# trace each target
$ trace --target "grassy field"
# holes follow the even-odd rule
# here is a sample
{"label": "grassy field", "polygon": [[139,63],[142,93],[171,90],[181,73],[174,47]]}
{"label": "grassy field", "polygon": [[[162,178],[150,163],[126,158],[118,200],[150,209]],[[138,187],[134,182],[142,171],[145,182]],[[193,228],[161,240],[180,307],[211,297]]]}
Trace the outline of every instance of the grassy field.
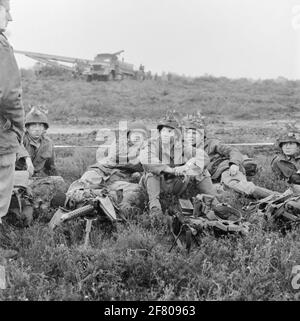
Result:
{"label": "grassy field", "polygon": [[[201,240],[201,246],[193,246],[190,255],[175,248],[169,253],[172,241],[166,226],[158,222],[151,223],[146,212],[131,221],[112,230],[109,226],[97,225],[92,230],[92,249],[82,250],[84,225],[82,221],[71,222],[53,232],[49,231],[46,225],[37,222],[31,227],[24,230],[11,229],[11,246],[20,252],[17,259],[6,263],[8,289],[0,291],[0,300],[294,300],[295,291],[291,287],[292,267],[300,264],[300,238],[299,227],[284,235],[275,229],[263,230],[263,219],[256,214],[244,215],[252,224],[249,235],[242,237],[217,237],[207,234]],[[64,125],[111,125],[121,118],[134,119],[143,119],[154,123],[170,107],[182,111],[192,111],[201,108],[210,121],[211,132],[228,141],[247,141],[254,136],[262,141],[275,135],[279,127],[259,127],[262,121],[292,119],[300,110],[300,82],[279,83],[267,81],[253,83],[247,80],[232,80],[221,78],[204,77],[197,79],[176,78],[170,81],[130,81],[106,83],[87,83],[82,80],[67,80],[62,77],[45,77],[38,80],[29,74],[23,80],[25,105],[38,103],[47,104],[51,121]],[[79,149],[57,150],[57,165],[59,172],[69,184],[78,178],[95,159],[95,150]],[[244,149],[251,156],[255,156],[262,168],[259,174],[254,178],[254,182],[262,186],[283,192],[288,186],[274,177],[269,166],[272,156],[270,150],[258,152],[254,149]],[[63,136],[58,133],[52,136],[56,143],[73,143],[82,145],[93,142],[94,136],[74,135]],[[253,128],[242,126],[229,126],[230,120],[252,120],[260,120]],[[230,193],[228,198],[233,205],[240,208],[248,204],[249,200]]]}
{"label": "grassy field", "polygon": [[192,112],[200,109],[213,122],[219,122],[225,119],[274,119],[293,118],[295,114],[300,112],[300,81],[277,82],[272,80],[258,81],[254,82],[246,79],[233,80],[225,78],[203,77],[192,79],[180,77],[173,77],[169,82],[161,79],[144,81],[128,80],[112,82],[95,82],[89,83],[82,79],[65,79],[67,76],[37,78],[31,74],[23,78],[24,102],[26,108],[30,104],[45,104],[49,110],[50,119],[61,124],[82,124],[89,125],[93,124],[102,125],[117,122],[120,118],[130,120],[139,119],[156,121],[160,117],[170,108],[182,112]]}

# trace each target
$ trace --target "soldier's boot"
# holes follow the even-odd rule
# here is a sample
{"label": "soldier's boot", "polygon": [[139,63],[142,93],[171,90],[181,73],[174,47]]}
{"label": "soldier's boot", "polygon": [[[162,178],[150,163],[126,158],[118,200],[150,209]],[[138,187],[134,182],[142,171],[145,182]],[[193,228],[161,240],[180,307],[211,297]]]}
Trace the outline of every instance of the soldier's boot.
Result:
{"label": "soldier's boot", "polygon": [[161,217],[163,216],[163,212],[161,208],[162,207],[158,207],[154,206],[155,207],[150,208],[150,217]]}

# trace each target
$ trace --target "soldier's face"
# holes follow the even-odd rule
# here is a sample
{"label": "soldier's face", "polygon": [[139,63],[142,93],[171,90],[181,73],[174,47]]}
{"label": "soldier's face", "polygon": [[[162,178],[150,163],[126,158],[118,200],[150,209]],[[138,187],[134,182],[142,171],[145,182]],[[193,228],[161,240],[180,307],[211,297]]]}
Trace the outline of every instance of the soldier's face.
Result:
{"label": "soldier's face", "polygon": [[176,138],[176,134],[175,129],[168,127],[163,127],[160,132],[161,140],[163,144],[170,144],[170,142],[174,142],[175,138]]}
{"label": "soldier's face", "polygon": [[291,156],[299,152],[299,147],[297,143],[287,142],[289,143],[284,143],[282,146],[282,150],[285,155],[290,156]]}
{"label": "soldier's face", "polygon": [[141,145],[144,141],[145,138],[143,133],[139,131],[133,131],[129,133],[129,140],[132,144],[137,145]]}
{"label": "soldier's face", "polygon": [[199,146],[204,143],[203,138],[204,140],[204,135],[201,130],[189,129],[188,128],[185,132],[185,140],[189,146],[190,145],[195,146]]}
{"label": "soldier's face", "polygon": [[5,31],[7,27],[9,21],[12,21],[12,18],[10,12],[10,5],[9,0],[2,0],[0,3],[0,31]]}
{"label": "soldier's face", "polygon": [[30,124],[27,128],[27,130],[32,137],[37,138],[41,137],[44,132],[45,132],[45,128],[44,124],[40,123],[33,123],[35,124]]}

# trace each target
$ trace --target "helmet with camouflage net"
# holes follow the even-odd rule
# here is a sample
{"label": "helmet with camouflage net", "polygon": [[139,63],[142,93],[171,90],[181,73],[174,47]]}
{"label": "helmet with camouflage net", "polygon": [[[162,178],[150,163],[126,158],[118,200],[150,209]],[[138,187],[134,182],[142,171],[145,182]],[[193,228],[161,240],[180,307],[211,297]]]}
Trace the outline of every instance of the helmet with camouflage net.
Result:
{"label": "helmet with camouflage net", "polygon": [[191,115],[189,113],[186,117],[185,116],[181,122],[181,127],[185,129],[206,130],[205,129],[204,117],[200,114],[202,113],[198,112]]}
{"label": "helmet with camouflage net", "polygon": [[180,128],[180,124],[176,116],[175,115],[175,111],[168,111],[164,117],[160,120],[157,126],[157,128],[160,132],[163,127],[167,127],[177,130],[181,129]]}
{"label": "helmet with camouflage net", "polygon": [[30,111],[26,116],[25,121],[25,126],[29,126],[31,124],[40,123],[44,124],[46,129],[50,128],[49,127],[49,124],[48,119],[44,111],[37,107],[33,107]]}
{"label": "helmet with camouflage net", "polygon": [[277,141],[278,146],[281,148],[283,144],[288,143],[295,143],[299,145],[300,145],[300,141],[298,137],[297,137],[295,133],[290,132],[290,133],[285,134],[280,137],[279,138]]}
{"label": "helmet with camouflage net", "polygon": [[177,130],[179,129],[179,123],[175,120],[162,120],[162,122],[161,120],[157,126],[157,128],[160,132],[163,127],[167,127]]}

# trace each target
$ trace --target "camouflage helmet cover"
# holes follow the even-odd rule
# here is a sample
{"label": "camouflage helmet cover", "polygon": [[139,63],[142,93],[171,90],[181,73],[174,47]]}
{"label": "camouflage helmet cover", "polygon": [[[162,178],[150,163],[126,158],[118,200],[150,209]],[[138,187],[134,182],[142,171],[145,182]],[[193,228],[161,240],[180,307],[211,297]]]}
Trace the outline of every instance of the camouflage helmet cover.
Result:
{"label": "camouflage helmet cover", "polygon": [[49,128],[49,124],[48,119],[46,115],[46,112],[41,109],[41,107],[33,107],[27,115],[26,114],[25,121],[25,126],[27,126],[31,124],[40,123],[44,124],[47,130]]}
{"label": "camouflage helmet cover", "polygon": [[168,111],[164,117],[160,120],[157,126],[157,128],[159,131],[164,127],[168,127],[177,130],[179,130],[180,126],[180,124],[178,120],[178,117],[176,117],[176,112],[174,111]]}
{"label": "camouflage helmet cover", "polygon": [[205,118],[200,114],[202,113],[198,112],[191,115],[189,114],[185,117],[183,119],[180,126],[186,129],[193,129],[197,130],[202,129],[204,130],[205,128],[205,124],[204,120]]}
{"label": "camouflage helmet cover", "polygon": [[298,143],[296,144],[300,145],[300,141],[296,134],[292,132],[282,135],[277,141],[278,145],[281,148],[284,143]]}

